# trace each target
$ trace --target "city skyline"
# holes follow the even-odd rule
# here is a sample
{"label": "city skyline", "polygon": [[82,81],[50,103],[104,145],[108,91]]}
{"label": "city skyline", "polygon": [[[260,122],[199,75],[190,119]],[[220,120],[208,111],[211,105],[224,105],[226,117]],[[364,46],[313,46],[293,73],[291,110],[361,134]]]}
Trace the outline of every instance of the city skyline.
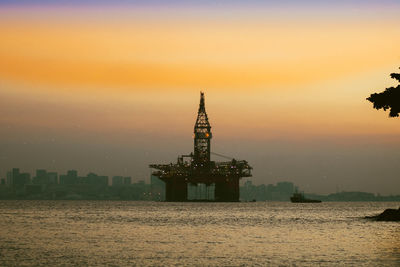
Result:
{"label": "city skyline", "polygon": [[397,118],[388,119],[386,112],[373,110],[366,97],[395,83],[388,75],[400,68],[400,24],[398,18],[400,4],[395,1],[336,1],[330,4],[311,0],[306,2],[283,1],[204,1],[200,4],[195,1],[61,1],[57,3],[50,1],[0,1],[0,59],[0,114],[0,177],[5,176],[7,170],[16,166],[31,172],[37,168],[61,170],[76,169],[84,174],[90,171],[110,176],[116,173],[148,180],[150,176],[148,165],[153,162],[171,162],[176,160],[176,155],[190,153],[192,149],[192,131],[197,109],[198,94],[201,89],[207,94],[207,109],[214,135],[212,143],[214,152],[247,160],[254,167],[252,183],[267,184],[289,180],[312,193],[333,193],[337,188],[387,194],[399,194],[400,125]]}
{"label": "city skyline", "polygon": [[[132,177],[114,176],[110,177],[96,174],[92,172],[82,176],[75,170],[68,170],[65,174],[38,168],[34,174],[21,171],[19,168],[14,168],[7,172],[7,178],[0,178],[0,199],[5,200],[119,200],[154,201],[168,201],[165,183],[157,177],[152,175],[150,180],[147,184],[144,180],[132,181]],[[310,196],[327,202],[360,201],[387,202],[400,200],[400,195],[382,195],[378,193],[355,191],[338,190],[334,193],[324,195],[307,192],[300,188],[290,181],[281,181],[274,184],[264,184],[256,185],[250,179],[243,180],[240,186],[240,202],[271,201],[275,201],[288,202],[295,192],[300,192],[304,195]],[[215,201],[215,184],[207,186],[204,184],[190,184],[187,189],[188,199],[184,202],[209,201]]]}

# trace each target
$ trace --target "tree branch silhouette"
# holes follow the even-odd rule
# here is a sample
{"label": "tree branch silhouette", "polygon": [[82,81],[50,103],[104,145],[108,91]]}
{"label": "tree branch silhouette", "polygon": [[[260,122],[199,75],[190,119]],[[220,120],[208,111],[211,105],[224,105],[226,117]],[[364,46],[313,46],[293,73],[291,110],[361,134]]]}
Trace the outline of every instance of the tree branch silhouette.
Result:
{"label": "tree branch silhouette", "polygon": [[[370,95],[371,96],[366,99],[369,101],[373,103],[373,108],[378,109],[376,110],[382,109],[385,111],[390,108],[389,117],[399,117],[400,109],[400,84],[396,87],[392,87],[386,88],[384,92],[378,93],[374,93]],[[390,76],[391,78],[395,79],[400,82],[400,73],[391,73]]]}

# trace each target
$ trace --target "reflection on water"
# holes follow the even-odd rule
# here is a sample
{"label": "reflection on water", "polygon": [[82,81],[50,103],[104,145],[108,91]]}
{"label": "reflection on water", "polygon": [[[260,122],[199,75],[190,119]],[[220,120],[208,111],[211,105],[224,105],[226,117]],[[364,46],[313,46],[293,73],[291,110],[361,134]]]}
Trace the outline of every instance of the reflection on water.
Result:
{"label": "reflection on water", "polygon": [[400,203],[325,203],[307,204],[276,202],[242,203],[172,203],[96,201],[0,201],[0,266],[17,265],[92,265],[137,266],[150,265],[212,265],[217,266],[260,265],[375,265],[400,266],[400,222],[375,222],[363,219],[364,216],[376,214],[387,208],[398,208]]}

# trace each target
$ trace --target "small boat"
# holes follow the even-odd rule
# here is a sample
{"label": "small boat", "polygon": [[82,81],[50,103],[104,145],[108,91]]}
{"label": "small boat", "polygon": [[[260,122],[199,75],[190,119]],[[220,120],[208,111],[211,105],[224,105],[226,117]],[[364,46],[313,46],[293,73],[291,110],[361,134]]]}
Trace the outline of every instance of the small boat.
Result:
{"label": "small boat", "polygon": [[304,194],[297,192],[296,191],[290,199],[292,203],[321,203],[322,201],[320,200],[308,199],[304,197]]}

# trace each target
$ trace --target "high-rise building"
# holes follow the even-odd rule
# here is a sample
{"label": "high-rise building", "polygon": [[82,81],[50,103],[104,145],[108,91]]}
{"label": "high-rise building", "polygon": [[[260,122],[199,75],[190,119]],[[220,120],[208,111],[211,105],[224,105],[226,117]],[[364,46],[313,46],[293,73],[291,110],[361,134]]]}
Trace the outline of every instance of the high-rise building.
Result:
{"label": "high-rise building", "polygon": [[43,169],[37,169],[36,171],[36,175],[37,176],[33,177],[33,183],[36,184],[47,184],[47,171]]}
{"label": "high-rise building", "polygon": [[30,179],[30,174],[28,173],[20,173],[20,172],[19,168],[13,168],[11,172],[9,172],[10,174],[9,178],[11,186],[19,188],[25,186],[23,185],[28,184],[31,182]]}
{"label": "high-rise building", "polygon": [[85,176],[83,182],[84,184],[99,185],[108,186],[108,176],[100,176],[94,173],[89,173],[86,178]]}
{"label": "high-rise building", "polygon": [[58,184],[58,176],[57,172],[49,172],[47,173],[48,183],[51,184]]}
{"label": "high-rise building", "polygon": [[123,177],[121,176],[113,176],[112,181],[112,186],[119,186],[123,185]]}
{"label": "high-rise building", "polygon": [[132,181],[131,177],[124,177],[124,183],[123,181],[124,185],[131,185]]}
{"label": "high-rise building", "polygon": [[6,184],[8,185],[12,185],[12,172],[10,171],[7,172],[6,180]]}
{"label": "high-rise building", "polygon": [[78,183],[78,175],[76,170],[68,170],[66,175],[60,175],[60,184],[67,185],[79,184]]}
{"label": "high-rise building", "polygon": [[18,179],[20,173],[19,168],[13,168],[11,172],[11,184],[15,184],[15,180]]}

